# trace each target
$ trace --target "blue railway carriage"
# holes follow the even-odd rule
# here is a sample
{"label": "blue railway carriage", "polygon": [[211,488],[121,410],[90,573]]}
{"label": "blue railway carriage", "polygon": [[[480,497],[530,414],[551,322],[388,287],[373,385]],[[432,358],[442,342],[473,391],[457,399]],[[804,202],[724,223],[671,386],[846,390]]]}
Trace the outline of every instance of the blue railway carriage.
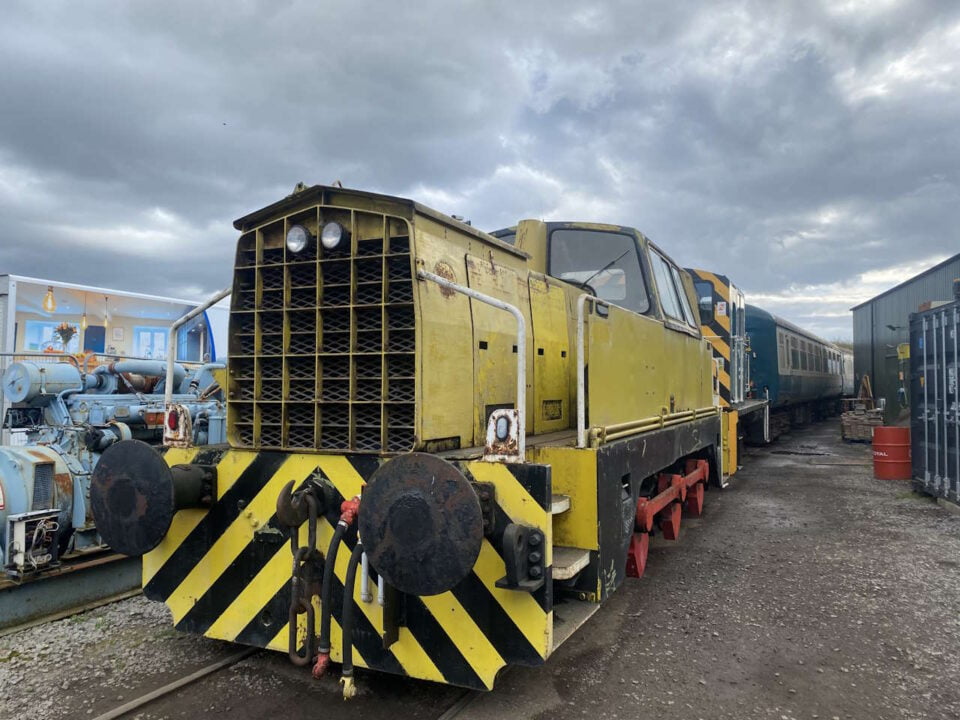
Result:
{"label": "blue railway carriage", "polygon": [[756,306],[746,304],[746,330],[750,340],[752,354],[751,371],[755,392],[762,397],[768,392],[770,409],[794,424],[836,413],[843,388],[843,357],[839,348],[799,327]]}

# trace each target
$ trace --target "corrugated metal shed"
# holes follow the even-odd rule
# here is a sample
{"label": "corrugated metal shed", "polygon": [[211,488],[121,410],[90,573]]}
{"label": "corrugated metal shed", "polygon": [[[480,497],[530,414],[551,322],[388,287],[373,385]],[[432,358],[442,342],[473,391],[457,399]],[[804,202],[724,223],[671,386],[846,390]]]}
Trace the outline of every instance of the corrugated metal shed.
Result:
{"label": "corrugated metal shed", "polygon": [[906,378],[904,388],[909,385],[909,368],[897,358],[897,346],[901,343],[909,343],[909,315],[918,311],[920,304],[930,301],[947,301],[953,298],[953,280],[960,277],[960,254],[958,254],[853,308],[854,369],[858,385],[864,373],[870,376],[875,396],[886,398],[887,407],[886,420],[893,423],[903,410],[902,398],[897,396],[901,385],[899,373],[903,369]]}

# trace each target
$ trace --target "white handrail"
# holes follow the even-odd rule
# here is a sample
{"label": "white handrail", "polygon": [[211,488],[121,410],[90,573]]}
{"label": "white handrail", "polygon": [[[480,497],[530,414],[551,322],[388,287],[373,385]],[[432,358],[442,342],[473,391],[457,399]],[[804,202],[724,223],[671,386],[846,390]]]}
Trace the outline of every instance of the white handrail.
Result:
{"label": "white handrail", "polygon": [[230,294],[233,286],[228,286],[220,291],[196,308],[175,321],[170,327],[167,346],[168,350],[167,359],[164,406],[168,409],[172,402],[176,346],[177,330],[192,319],[196,317]]}
{"label": "white handrail", "polygon": [[577,307],[577,448],[587,447],[586,417],[585,376],[585,318],[584,314],[586,301],[590,300],[596,304],[609,307],[609,303],[587,293],[578,296]]}
{"label": "white handrail", "polygon": [[524,316],[516,306],[430,272],[420,269],[417,273],[418,278],[430,280],[441,286],[462,294],[491,306],[511,313],[517,321],[517,346],[518,356],[517,389],[518,437],[518,455],[521,459],[525,459],[526,401],[526,325]]}

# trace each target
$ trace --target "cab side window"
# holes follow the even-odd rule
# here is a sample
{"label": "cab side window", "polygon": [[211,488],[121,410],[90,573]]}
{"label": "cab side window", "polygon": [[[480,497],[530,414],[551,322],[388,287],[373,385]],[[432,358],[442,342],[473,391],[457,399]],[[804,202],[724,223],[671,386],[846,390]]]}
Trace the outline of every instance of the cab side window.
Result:
{"label": "cab side window", "polygon": [[661,306],[665,315],[674,321],[696,327],[692,311],[680,277],[679,270],[657,251],[651,248],[650,253],[651,264],[661,302]]}

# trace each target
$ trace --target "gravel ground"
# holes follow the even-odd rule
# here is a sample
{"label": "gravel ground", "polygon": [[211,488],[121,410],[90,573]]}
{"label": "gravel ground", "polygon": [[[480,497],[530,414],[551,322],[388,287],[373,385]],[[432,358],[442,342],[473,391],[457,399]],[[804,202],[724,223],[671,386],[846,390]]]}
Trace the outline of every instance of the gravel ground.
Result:
{"label": "gravel ground", "polygon": [[541,669],[511,672],[496,692],[473,704],[464,717],[495,718],[507,713],[526,718],[717,718],[828,719],[960,718],[960,517],[909,491],[909,483],[873,480],[871,446],[841,443],[837,422],[827,422],[780,439],[772,448],[751,451],[729,489],[708,493],[702,519],[682,524],[679,543],[655,542],[644,579],[628,583]]}
{"label": "gravel ground", "polygon": [[[836,423],[825,423],[781,439],[773,448],[751,451],[729,489],[708,492],[703,519],[683,521],[680,542],[654,541],[645,579],[629,582],[541,668],[510,670],[493,693],[478,695],[459,717],[570,718],[871,718],[960,718],[960,517],[909,491],[908,484],[873,480],[869,446],[841,444]],[[237,650],[233,646],[173,632],[164,606],[135,598],[0,639],[0,718],[41,717],[50,719],[91,717]],[[276,653],[261,653],[134,714],[142,720],[225,714],[240,720],[273,717],[280,701],[284,718],[339,717],[361,713],[369,720],[407,716],[437,717],[462,694],[453,688],[358,672],[359,695],[353,703],[343,704],[335,679],[316,682]]]}
{"label": "gravel ground", "polygon": [[173,629],[167,607],[138,596],[72,617],[38,626],[0,638],[0,719],[41,717],[51,720],[96,716],[141,694],[145,686],[159,686],[236,650],[222,643],[179,633]]}

